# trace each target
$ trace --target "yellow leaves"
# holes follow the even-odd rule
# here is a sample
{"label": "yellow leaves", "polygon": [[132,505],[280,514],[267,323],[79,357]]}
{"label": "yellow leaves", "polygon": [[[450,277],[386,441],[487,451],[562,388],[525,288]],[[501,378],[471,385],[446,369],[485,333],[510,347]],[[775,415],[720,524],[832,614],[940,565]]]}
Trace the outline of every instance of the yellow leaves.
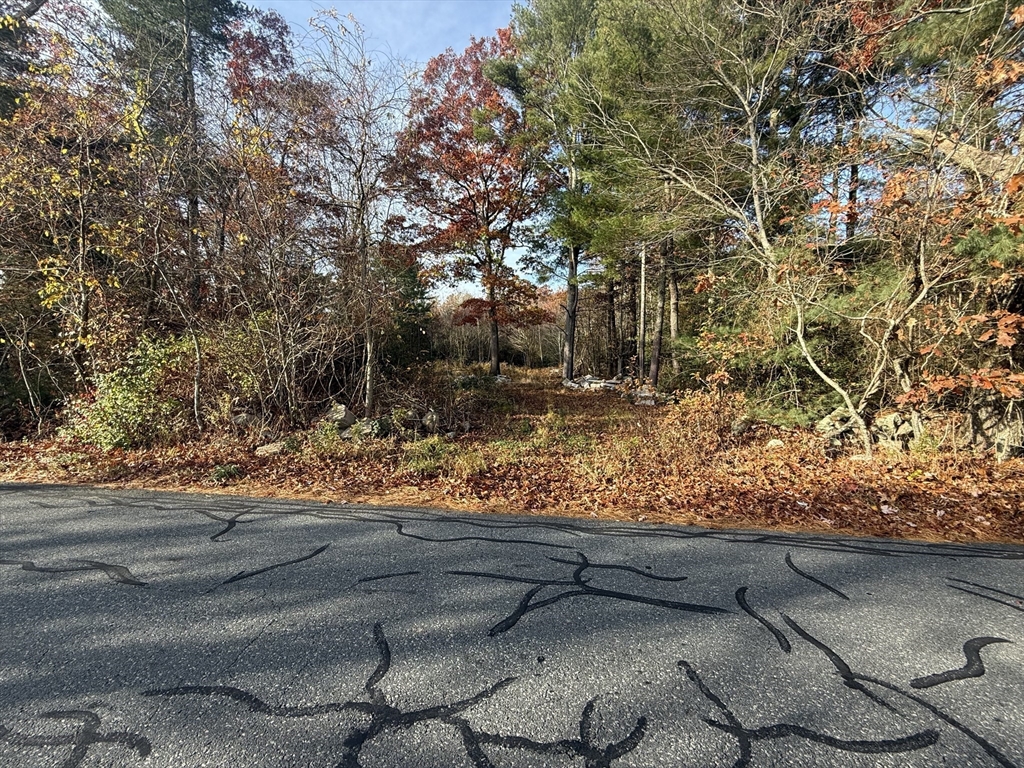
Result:
{"label": "yellow leaves", "polygon": [[1015,26],[1020,26],[1024,25],[1024,5],[1020,5],[1013,9],[1010,14],[1010,18]]}

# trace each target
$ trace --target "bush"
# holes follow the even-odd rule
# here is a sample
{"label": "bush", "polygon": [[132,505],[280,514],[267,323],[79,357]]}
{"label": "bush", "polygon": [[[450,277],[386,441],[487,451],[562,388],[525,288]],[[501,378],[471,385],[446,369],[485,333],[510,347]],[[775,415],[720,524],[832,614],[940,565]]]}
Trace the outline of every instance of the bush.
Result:
{"label": "bush", "polygon": [[232,481],[244,477],[244,470],[236,464],[227,464],[225,465],[216,465],[211,474],[211,479],[216,482],[222,485],[227,484]]}
{"label": "bush", "polygon": [[189,348],[187,342],[176,340],[156,342],[143,339],[131,354],[127,363],[111,372],[97,375],[95,389],[88,395],[71,401],[62,434],[105,449],[144,447],[179,439],[188,431],[188,407],[185,401],[189,369]]}
{"label": "bush", "polygon": [[403,450],[402,464],[409,471],[418,475],[425,475],[436,474],[450,467],[458,452],[458,448],[440,436],[433,436],[423,440],[407,444]]}

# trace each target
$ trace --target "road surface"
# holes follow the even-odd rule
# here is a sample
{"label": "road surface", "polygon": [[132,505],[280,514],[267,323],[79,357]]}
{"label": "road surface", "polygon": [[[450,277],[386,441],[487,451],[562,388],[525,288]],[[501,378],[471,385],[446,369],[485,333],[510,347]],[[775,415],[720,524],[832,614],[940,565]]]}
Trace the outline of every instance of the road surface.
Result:
{"label": "road surface", "polygon": [[951,545],[540,518],[484,516],[361,506],[56,487],[0,486],[0,766],[15,768],[98,766],[352,767],[381,768],[863,766],[1024,766],[1024,547]]}

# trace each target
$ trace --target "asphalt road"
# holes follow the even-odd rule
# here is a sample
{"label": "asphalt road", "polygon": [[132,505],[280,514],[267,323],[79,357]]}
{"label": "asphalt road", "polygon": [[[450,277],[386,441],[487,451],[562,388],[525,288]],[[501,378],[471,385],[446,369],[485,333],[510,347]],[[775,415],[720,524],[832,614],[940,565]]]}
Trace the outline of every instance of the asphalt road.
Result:
{"label": "asphalt road", "polygon": [[384,508],[52,487],[0,486],[0,767],[95,766],[317,766],[412,768],[698,766],[1024,766],[1024,549],[709,530],[543,518],[479,516]]}

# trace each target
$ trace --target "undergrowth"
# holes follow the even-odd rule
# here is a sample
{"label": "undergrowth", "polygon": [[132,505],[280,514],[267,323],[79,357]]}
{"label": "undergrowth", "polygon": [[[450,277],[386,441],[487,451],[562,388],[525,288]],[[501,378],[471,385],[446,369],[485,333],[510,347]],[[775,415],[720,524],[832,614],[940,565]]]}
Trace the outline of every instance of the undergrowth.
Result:
{"label": "undergrowth", "polygon": [[175,445],[101,449],[66,437],[0,445],[0,479],[42,482],[96,482],[180,489],[229,490],[239,494],[308,496],[327,501],[364,501],[453,508],[638,520],[960,540],[1024,540],[1024,460],[1011,460],[999,465],[987,457],[941,450],[922,441],[906,452],[887,454],[880,450],[870,462],[825,452],[825,441],[809,430],[750,422],[750,405],[741,396],[706,390],[681,394],[676,404],[654,407],[635,406],[608,392],[572,392],[553,379],[501,385],[463,382],[472,398],[488,397],[496,408],[462,412],[473,428],[430,434],[411,426],[382,438],[346,439],[338,427],[326,420],[282,439],[288,449],[271,456],[255,456],[251,440],[223,434]]}

